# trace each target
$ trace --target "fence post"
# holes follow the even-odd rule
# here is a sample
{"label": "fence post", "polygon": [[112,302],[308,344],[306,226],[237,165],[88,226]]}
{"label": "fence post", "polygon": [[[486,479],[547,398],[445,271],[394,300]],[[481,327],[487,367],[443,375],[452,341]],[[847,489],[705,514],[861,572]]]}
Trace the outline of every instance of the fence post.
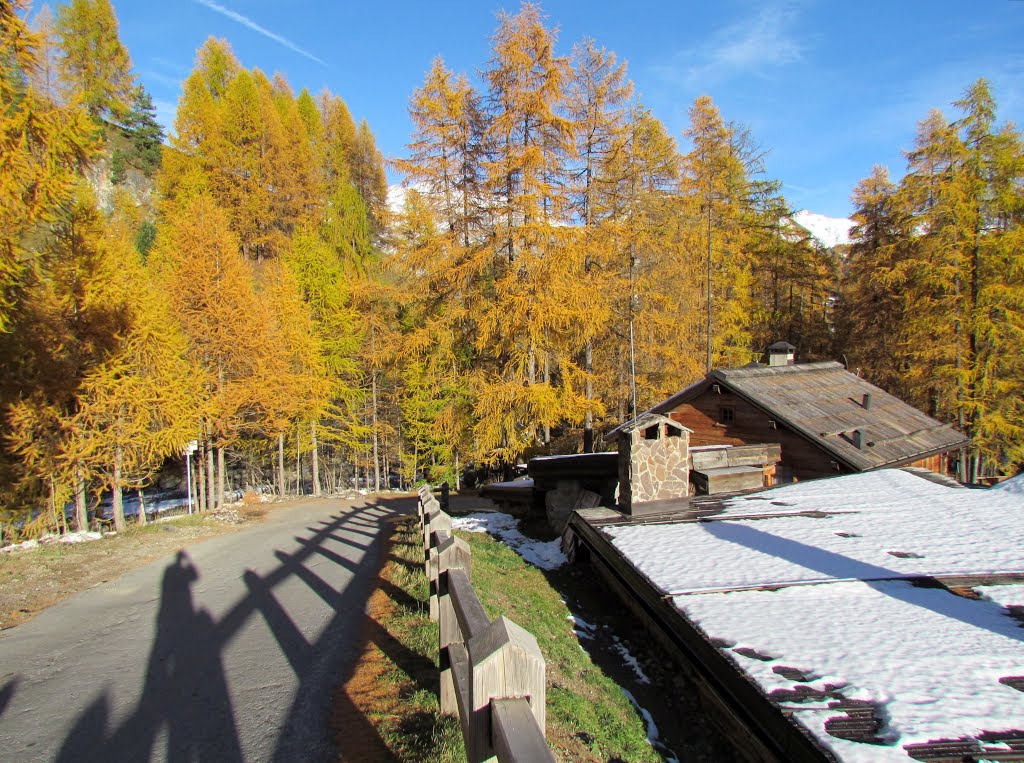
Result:
{"label": "fence post", "polygon": [[449,483],[446,481],[440,485],[440,502],[442,510],[449,513],[450,507],[450,488]]}
{"label": "fence post", "polygon": [[431,512],[426,530],[429,546],[427,564],[428,579],[430,586],[429,613],[431,619],[437,621],[439,617],[438,594],[438,553],[436,533],[444,531],[451,535],[451,519],[444,511],[436,510]]}
{"label": "fence post", "polygon": [[448,588],[448,570],[463,569],[469,578],[471,570],[471,552],[468,544],[462,539],[447,535],[438,548],[439,637],[440,673],[440,709],[442,714],[459,715],[459,708],[448,650],[449,645],[463,643],[465,639],[460,629]]}
{"label": "fence post", "polygon": [[431,497],[424,503],[422,520],[424,559],[429,559],[429,551],[431,544],[430,534],[431,524],[431,517],[436,512],[440,512],[440,506],[435,498]]}
{"label": "fence post", "polygon": [[491,699],[527,698],[532,712],[543,735],[545,730],[545,662],[534,636],[503,616],[496,619],[481,633],[473,636],[467,644],[470,664],[470,705],[472,709],[470,721],[470,737],[467,741],[467,755],[469,763],[481,763],[494,756],[491,738]]}

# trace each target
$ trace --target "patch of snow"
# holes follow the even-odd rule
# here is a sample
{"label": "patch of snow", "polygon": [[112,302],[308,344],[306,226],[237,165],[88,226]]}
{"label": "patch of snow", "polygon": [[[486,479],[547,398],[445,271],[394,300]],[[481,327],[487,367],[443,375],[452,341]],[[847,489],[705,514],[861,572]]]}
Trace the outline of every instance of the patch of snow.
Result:
{"label": "patch of snow", "polygon": [[[786,706],[822,743],[836,751],[843,761],[907,761],[903,745],[1019,726],[1024,713],[1024,694],[998,682],[1001,677],[1021,673],[1022,629],[992,603],[954,596],[942,589],[916,587],[904,581],[868,583],[854,582],[822,586],[678,597],[673,601],[707,634],[736,644],[727,654],[768,693],[797,685],[772,670],[778,666],[794,667],[816,678],[802,684],[822,690],[828,684],[841,687],[845,697],[871,701],[881,705],[889,723],[881,731],[893,746],[868,745],[842,741],[825,732],[824,721],[839,713],[832,711],[806,717],[798,703]],[[748,647],[775,659],[765,661],[738,655],[734,649]]]}
{"label": "patch of snow", "polygon": [[404,207],[406,195],[408,190],[405,186],[398,184],[390,184],[387,190],[386,201],[388,209],[395,214],[401,213]]}
{"label": "patch of snow", "polygon": [[991,490],[1017,494],[1024,496],[1024,471],[1022,473],[1001,482],[993,486]]}
{"label": "patch of snow", "polygon": [[596,628],[596,626],[575,615],[570,614],[565,618],[572,622],[576,628],[579,628],[584,630],[593,632]]}
{"label": "patch of snow", "polygon": [[[758,493],[756,502],[742,496],[725,501],[725,511],[705,522],[612,527],[604,530],[639,569],[668,594],[779,583],[807,583],[961,573],[994,573],[1021,570],[1024,526],[1020,519],[1024,504],[1022,497],[1005,491],[955,489],[927,481],[901,470],[880,470],[876,472],[805,482]],[[835,513],[820,519],[796,515],[810,510]],[[768,512],[779,516],[771,519],[749,518]],[[917,558],[901,558],[889,552],[917,554]]]}
{"label": "patch of snow", "polygon": [[[869,745],[838,739],[824,731],[825,721],[839,714],[821,702],[785,704],[788,712],[844,761],[906,761],[905,745],[1019,727],[1024,714],[1024,694],[999,682],[1002,677],[1021,674],[1023,632],[1004,607],[1024,603],[1024,585],[977,586],[981,600],[962,598],[940,588],[917,587],[899,577],[956,573],[980,574],[1023,571],[1022,496],[1006,490],[962,490],[936,484],[900,470],[885,470],[783,487],[725,501],[723,512],[700,522],[604,528],[614,545],[708,636],[735,645],[724,652],[767,693],[796,686],[773,667],[794,667],[812,679],[801,683],[820,689],[839,686],[844,696],[878,703],[886,723],[881,732],[888,745]],[[772,659],[760,660],[735,653],[744,646]],[[823,517],[794,515],[810,511],[828,513]],[[763,590],[774,583],[787,585],[777,590]],[[754,518],[757,512],[782,516]]]}
{"label": "patch of snow", "polygon": [[0,552],[8,553],[33,549],[42,545],[61,544],[74,544],[98,540],[104,537],[102,533],[89,531],[80,531],[61,534],[47,534],[38,539],[29,540],[0,548]]}
{"label": "patch of snow", "polygon": [[1006,585],[975,586],[973,590],[979,594],[982,598],[993,602],[1003,607],[1018,606],[1024,606],[1024,585],[1016,584]]}
{"label": "patch of snow", "polygon": [[34,539],[30,539],[19,543],[7,545],[0,548],[0,552],[7,553],[30,550],[39,547],[40,544],[38,540]]}
{"label": "patch of snow", "polygon": [[580,639],[594,640],[595,636],[596,626],[585,621],[571,614],[565,618],[574,624],[573,633]]}
{"label": "patch of snow", "polygon": [[626,665],[631,668],[639,684],[649,685],[652,681],[645,673],[637,660],[619,638],[613,636],[612,648],[620,655]]}
{"label": "patch of snow", "polygon": [[806,229],[825,247],[832,248],[838,245],[850,243],[850,231],[855,222],[847,218],[834,218],[805,210],[800,210],[793,215],[793,220]]}
{"label": "patch of snow", "polygon": [[677,758],[672,751],[663,744],[660,740],[660,732],[650,712],[641,706],[633,694],[625,688],[620,687],[621,691],[641,715],[644,721],[646,730],[647,742],[665,756],[667,763],[679,763]]}
{"label": "patch of snow", "polygon": [[81,531],[77,532],[68,533],[56,537],[56,542],[70,544],[99,540],[103,537],[102,533],[90,531]]}
{"label": "patch of snow", "polygon": [[527,538],[518,530],[518,520],[510,515],[498,512],[479,512],[463,517],[452,518],[452,528],[472,532],[485,532],[495,537],[515,551],[527,562],[543,570],[555,570],[569,561],[561,549],[561,539],[546,542]]}

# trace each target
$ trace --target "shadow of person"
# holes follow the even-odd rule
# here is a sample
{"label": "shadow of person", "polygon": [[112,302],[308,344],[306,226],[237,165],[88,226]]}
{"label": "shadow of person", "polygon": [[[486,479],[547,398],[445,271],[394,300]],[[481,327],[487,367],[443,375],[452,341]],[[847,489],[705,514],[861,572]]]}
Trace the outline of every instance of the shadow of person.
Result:
{"label": "shadow of person", "polygon": [[189,760],[242,761],[242,755],[221,657],[222,645],[216,635],[213,621],[208,612],[194,608],[191,586],[200,576],[185,551],[179,551],[173,563],[166,568],[162,581],[160,606],[156,618],[156,632],[150,653],[141,697],[134,711],[111,737],[104,756],[106,760],[149,760],[159,731],[167,724],[167,761]]}

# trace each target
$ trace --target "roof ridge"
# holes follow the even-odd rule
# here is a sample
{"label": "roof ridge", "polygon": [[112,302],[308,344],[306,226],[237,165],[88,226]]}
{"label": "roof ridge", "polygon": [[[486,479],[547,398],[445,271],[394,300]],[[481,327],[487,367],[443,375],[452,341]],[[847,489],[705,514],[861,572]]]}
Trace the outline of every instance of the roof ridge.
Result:
{"label": "roof ridge", "polygon": [[724,368],[712,370],[711,375],[726,379],[732,376],[765,376],[782,373],[803,373],[827,370],[840,370],[847,371],[846,367],[837,361],[818,361],[814,362],[782,366],[744,367],[738,368]]}

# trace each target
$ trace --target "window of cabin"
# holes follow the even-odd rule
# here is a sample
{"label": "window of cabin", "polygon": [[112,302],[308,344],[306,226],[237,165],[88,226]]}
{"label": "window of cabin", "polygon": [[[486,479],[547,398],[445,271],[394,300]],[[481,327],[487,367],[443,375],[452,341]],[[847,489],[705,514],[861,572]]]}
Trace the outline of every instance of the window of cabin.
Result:
{"label": "window of cabin", "polygon": [[735,416],[734,408],[730,406],[720,406],[718,413],[718,422],[725,425],[733,424]]}
{"label": "window of cabin", "polygon": [[654,425],[644,430],[644,439],[649,440],[657,440],[659,437],[659,425]]}
{"label": "window of cabin", "polygon": [[666,426],[666,433],[668,437],[680,437],[682,433],[680,429],[674,428],[676,427]]}

